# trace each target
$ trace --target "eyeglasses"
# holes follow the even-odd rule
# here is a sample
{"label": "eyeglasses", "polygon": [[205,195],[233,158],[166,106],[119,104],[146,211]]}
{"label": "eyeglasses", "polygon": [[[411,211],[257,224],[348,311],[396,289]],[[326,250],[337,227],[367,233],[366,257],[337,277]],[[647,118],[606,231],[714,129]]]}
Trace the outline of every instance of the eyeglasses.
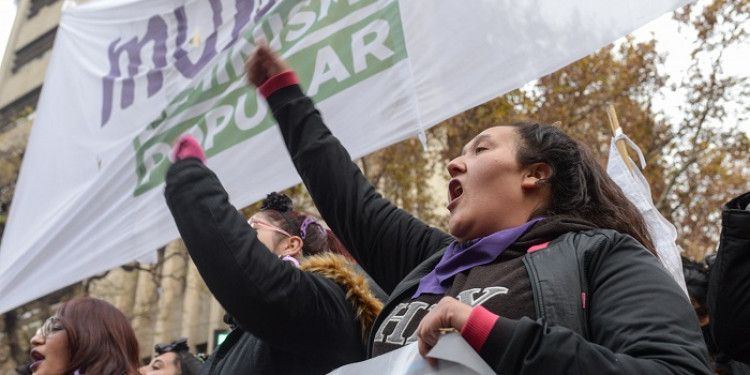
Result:
{"label": "eyeglasses", "polygon": [[189,349],[186,338],[179,338],[170,343],[166,343],[156,344],[154,348],[155,352],[159,355],[170,352],[175,352],[188,351]]}
{"label": "eyeglasses", "polygon": [[64,327],[59,323],[61,319],[56,316],[51,316],[46,320],[42,326],[37,332],[46,338],[51,335],[60,331],[64,330]]}
{"label": "eyeglasses", "polygon": [[275,226],[258,220],[253,217],[252,217],[248,220],[248,224],[254,229],[257,231],[258,227],[263,227],[282,234],[286,236],[287,237],[293,237],[292,235],[282,229]]}

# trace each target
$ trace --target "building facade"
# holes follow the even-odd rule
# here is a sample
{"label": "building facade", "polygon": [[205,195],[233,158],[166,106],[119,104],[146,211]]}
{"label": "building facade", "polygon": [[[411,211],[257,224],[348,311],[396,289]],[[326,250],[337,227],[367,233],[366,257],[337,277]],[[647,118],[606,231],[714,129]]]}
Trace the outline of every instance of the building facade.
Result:
{"label": "building facade", "polygon": [[[12,373],[15,365],[27,360],[30,348],[29,340],[45,319],[54,312],[60,302],[82,294],[107,300],[121,310],[130,319],[139,339],[142,359],[149,360],[155,343],[170,341],[178,337],[186,337],[194,353],[209,353],[215,348],[217,335],[229,328],[223,321],[224,310],[211,295],[190,259],[181,241],[176,241],[158,250],[158,261],[153,264],[128,264],[72,286],[65,287],[49,295],[3,314],[0,323],[0,373]],[[0,183],[0,224],[4,227],[19,167],[34,118],[34,113],[43,85],[63,7],[76,5],[86,0],[18,0],[16,17],[0,67]]]}

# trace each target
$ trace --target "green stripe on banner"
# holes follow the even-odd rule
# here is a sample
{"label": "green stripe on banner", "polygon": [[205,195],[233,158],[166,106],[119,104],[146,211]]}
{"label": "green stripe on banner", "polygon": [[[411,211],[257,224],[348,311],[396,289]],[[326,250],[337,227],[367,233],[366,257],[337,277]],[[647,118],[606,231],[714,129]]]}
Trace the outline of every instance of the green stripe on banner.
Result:
{"label": "green stripe on banner", "polygon": [[181,134],[188,132],[199,135],[207,156],[215,155],[270,128],[275,124],[263,101],[244,81],[244,61],[254,47],[253,41],[262,36],[285,57],[297,72],[303,86],[315,102],[320,102],[374,75],[384,71],[407,58],[407,54],[398,3],[394,1],[333,2],[324,0],[293,4],[284,1],[262,18],[258,24],[244,36],[244,41],[215,63],[209,75],[189,88],[179,93],[143,133],[133,140],[136,156],[137,183],[133,195],[138,196],[162,184],[169,164],[168,156],[173,142]]}

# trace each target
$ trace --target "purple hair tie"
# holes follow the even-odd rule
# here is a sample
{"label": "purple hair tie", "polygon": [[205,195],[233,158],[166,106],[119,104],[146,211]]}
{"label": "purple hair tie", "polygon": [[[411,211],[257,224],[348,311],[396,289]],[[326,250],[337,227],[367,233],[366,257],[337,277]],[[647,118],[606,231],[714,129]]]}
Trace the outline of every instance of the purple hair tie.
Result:
{"label": "purple hair tie", "polygon": [[317,220],[312,216],[308,216],[302,223],[299,230],[300,234],[300,237],[304,240],[306,237],[307,233],[307,229],[310,224],[314,224],[318,226],[320,229],[322,234],[325,235],[327,234],[325,230],[321,224],[317,222]]}

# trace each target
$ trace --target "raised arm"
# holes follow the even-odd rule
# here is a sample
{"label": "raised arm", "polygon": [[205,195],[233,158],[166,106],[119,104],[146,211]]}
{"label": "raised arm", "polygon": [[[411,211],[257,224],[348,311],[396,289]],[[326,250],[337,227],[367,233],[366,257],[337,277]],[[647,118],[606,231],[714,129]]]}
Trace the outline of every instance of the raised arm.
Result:
{"label": "raised arm", "polygon": [[360,341],[360,331],[354,320],[352,307],[340,286],[324,276],[299,270],[271,253],[258,239],[256,233],[229,202],[227,194],[215,174],[204,165],[199,158],[190,157],[172,164],[167,173],[165,195],[167,203],[192,259],[212,293],[227,311],[245,329],[268,343],[304,354],[314,347],[322,349],[317,352],[334,357],[341,364],[361,359],[362,348],[352,344]]}
{"label": "raised arm", "polygon": [[402,278],[422,261],[448,244],[452,239],[448,234],[427,225],[382,197],[360,171],[338,139],[334,137],[324,123],[322,117],[310,99],[304,95],[293,72],[265,46],[261,45],[256,50],[247,65],[248,78],[251,83],[259,87],[261,94],[266,97],[280,128],[288,150],[299,173],[321,214],[328,225],[376,282],[389,293]]}

